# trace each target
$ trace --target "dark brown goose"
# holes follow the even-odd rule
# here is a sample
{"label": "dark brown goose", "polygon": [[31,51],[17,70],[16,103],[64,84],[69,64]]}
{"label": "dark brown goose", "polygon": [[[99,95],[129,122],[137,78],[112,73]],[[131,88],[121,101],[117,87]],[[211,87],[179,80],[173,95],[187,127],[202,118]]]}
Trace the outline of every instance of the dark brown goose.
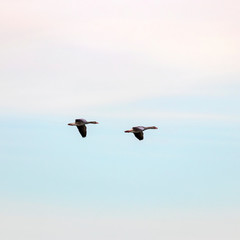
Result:
{"label": "dark brown goose", "polygon": [[98,122],[94,121],[87,121],[84,119],[75,119],[75,123],[70,123],[67,125],[71,126],[75,126],[77,127],[79,132],[83,138],[85,138],[87,134],[87,129],[86,124],[98,124]]}
{"label": "dark brown goose", "polygon": [[137,126],[136,127],[132,127],[132,129],[130,130],[126,130],[125,133],[133,133],[137,139],[142,140],[144,139],[144,136],[143,131],[150,129],[158,129],[157,127],[153,126],[149,127]]}

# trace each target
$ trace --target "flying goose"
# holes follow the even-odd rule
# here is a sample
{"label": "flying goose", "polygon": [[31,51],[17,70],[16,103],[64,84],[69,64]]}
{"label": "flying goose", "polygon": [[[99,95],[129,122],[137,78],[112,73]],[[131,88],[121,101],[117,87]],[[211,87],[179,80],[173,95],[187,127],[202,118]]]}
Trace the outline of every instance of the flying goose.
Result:
{"label": "flying goose", "polygon": [[149,127],[139,126],[135,126],[137,127],[132,127],[132,129],[130,130],[126,130],[125,133],[133,133],[137,139],[142,140],[143,140],[144,136],[143,131],[147,130],[148,129],[158,129],[158,128],[154,126]]}
{"label": "flying goose", "polygon": [[75,126],[79,129],[78,130],[83,138],[86,137],[87,133],[87,129],[86,124],[98,124],[98,122],[94,121],[87,121],[84,119],[75,119],[75,123],[70,123],[67,125],[71,126]]}

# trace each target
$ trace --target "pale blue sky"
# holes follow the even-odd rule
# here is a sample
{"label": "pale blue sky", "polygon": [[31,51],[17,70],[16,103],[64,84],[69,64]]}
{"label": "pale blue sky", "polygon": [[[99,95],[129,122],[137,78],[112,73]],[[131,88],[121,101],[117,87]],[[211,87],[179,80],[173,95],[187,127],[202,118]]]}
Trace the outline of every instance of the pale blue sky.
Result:
{"label": "pale blue sky", "polygon": [[[81,138],[76,128],[66,126],[73,119],[67,116],[22,116],[16,115],[2,117],[1,124],[2,131],[1,143],[4,147],[2,153],[3,165],[1,177],[4,183],[3,190],[7,196],[12,194],[24,199],[33,198],[53,201],[59,199],[76,203],[80,201],[96,204],[117,205],[122,203],[131,206],[137,201],[140,206],[147,204],[157,208],[161,206],[186,207],[239,207],[239,200],[240,194],[238,188],[240,179],[238,175],[239,161],[238,137],[239,127],[239,120],[227,117],[237,113],[234,106],[237,101],[237,97],[226,99],[220,98],[214,99],[194,97],[189,98],[166,98],[141,101],[117,106],[119,110],[124,109],[142,109],[143,114],[141,119],[113,117],[117,110],[110,107],[103,107],[104,112],[108,110],[114,114],[112,118],[97,116],[92,120],[98,120],[101,124],[89,126],[89,136],[85,139]],[[183,118],[176,116],[171,116],[166,119],[160,117],[152,118],[144,114],[149,110],[157,112],[160,105],[164,105],[163,109],[179,112],[192,112],[192,106],[199,115],[211,113],[210,118],[190,117]],[[145,140],[141,142],[123,131],[138,122],[157,125],[160,130],[146,132]],[[211,116],[225,115],[226,119]]]}
{"label": "pale blue sky", "polygon": [[[240,236],[238,225],[240,217],[239,135],[240,125],[239,97],[240,83],[239,60],[240,56],[239,1],[167,1],[126,1],[119,3],[109,0],[97,1],[17,1],[1,1],[0,14],[1,40],[0,123],[0,159],[1,229],[0,233],[1,239],[14,240],[45,240],[62,239],[146,240],[237,240]],[[67,126],[76,118],[99,121],[99,125],[89,126],[87,139],[82,139],[76,128]],[[135,125],[155,125],[160,129],[146,131],[144,141],[139,141],[132,135],[123,132]]]}

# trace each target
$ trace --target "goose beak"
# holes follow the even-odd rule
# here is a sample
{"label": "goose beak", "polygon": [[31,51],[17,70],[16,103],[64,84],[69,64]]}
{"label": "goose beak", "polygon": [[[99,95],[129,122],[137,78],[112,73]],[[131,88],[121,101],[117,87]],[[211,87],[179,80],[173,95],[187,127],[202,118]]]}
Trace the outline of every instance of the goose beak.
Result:
{"label": "goose beak", "polygon": [[128,133],[132,132],[132,130],[131,130],[127,130],[123,132]]}
{"label": "goose beak", "polygon": [[76,126],[76,124],[74,123],[68,123],[69,126]]}

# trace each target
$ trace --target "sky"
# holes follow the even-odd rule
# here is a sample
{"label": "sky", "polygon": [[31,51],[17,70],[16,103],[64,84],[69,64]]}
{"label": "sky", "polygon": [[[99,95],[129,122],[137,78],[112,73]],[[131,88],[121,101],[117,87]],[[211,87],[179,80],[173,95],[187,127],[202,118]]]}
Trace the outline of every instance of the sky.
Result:
{"label": "sky", "polygon": [[[240,52],[239,1],[204,1],[183,0],[157,1],[119,1],[29,0],[1,0],[0,5],[0,110],[0,181],[1,239],[14,240],[93,239],[186,240],[237,240],[240,236],[239,226],[240,218],[239,134],[240,126],[239,96],[240,84]],[[100,125],[89,125],[87,138],[82,138],[75,127],[66,125],[77,118],[98,121]],[[138,125],[149,126],[156,125],[158,130],[146,130],[144,141],[139,141],[131,134],[125,134],[124,130]]]}

